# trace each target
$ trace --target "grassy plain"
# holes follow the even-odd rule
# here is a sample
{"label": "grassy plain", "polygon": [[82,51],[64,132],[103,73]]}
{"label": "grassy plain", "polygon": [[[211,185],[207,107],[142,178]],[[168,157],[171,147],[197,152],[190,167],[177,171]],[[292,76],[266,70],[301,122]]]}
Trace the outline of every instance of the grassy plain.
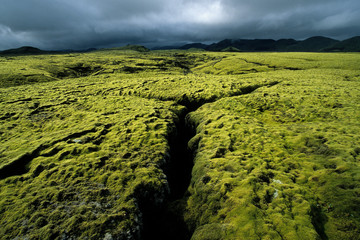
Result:
{"label": "grassy plain", "polygon": [[[145,239],[146,214],[154,214],[165,206],[187,225],[192,239],[360,239],[360,54],[346,53],[221,53],[186,51],[163,51],[141,52],[116,49],[80,54],[22,56],[0,56],[0,239]],[[187,144],[194,157],[190,185],[182,198],[169,200],[172,190],[168,174],[175,158],[173,150],[184,127],[195,133]]]}

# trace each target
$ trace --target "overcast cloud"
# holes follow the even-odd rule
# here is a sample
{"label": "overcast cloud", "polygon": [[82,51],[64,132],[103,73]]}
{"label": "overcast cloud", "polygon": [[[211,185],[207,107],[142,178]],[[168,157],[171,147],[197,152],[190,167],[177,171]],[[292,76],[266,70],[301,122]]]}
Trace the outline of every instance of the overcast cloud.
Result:
{"label": "overcast cloud", "polygon": [[0,0],[0,49],[6,49],[29,45],[44,49],[80,49],[119,46],[129,43],[142,44],[149,46],[191,42],[208,42],[217,41],[227,38],[237,39],[242,38],[288,38],[303,39],[313,36],[321,35],[341,40],[353,36],[360,35],[360,0],[354,0],[100,0]]}

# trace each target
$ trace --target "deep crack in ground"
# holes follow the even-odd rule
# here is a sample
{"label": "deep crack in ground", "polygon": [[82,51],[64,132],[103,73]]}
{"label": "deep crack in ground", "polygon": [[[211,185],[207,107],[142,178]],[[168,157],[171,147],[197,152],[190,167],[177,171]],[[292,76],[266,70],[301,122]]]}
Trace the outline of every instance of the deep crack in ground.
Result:
{"label": "deep crack in ground", "polygon": [[[164,171],[167,177],[170,189],[170,195],[163,205],[159,207],[155,207],[151,204],[141,210],[143,214],[143,226],[142,239],[147,240],[157,239],[160,240],[170,239],[175,240],[187,240],[191,238],[192,234],[189,229],[193,226],[188,226],[184,219],[184,213],[188,197],[187,192],[192,176],[191,174],[194,163],[194,154],[188,147],[188,143],[192,137],[196,135],[196,130],[187,124],[186,119],[189,113],[193,112],[205,104],[214,102],[223,98],[203,99],[196,101],[191,101],[186,95],[178,100],[178,104],[185,106],[188,110],[179,117],[180,122],[176,125],[177,133],[173,139],[169,139],[171,160],[169,165]],[[277,81],[262,85],[248,86],[243,88],[237,93],[228,97],[232,97],[249,94],[262,87],[270,87],[280,83]]]}
{"label": "deep crack in ground", "polygon": [[187,198],[186,193],[191,180],[191,173],[193,165],[193,155],[188,148],[188,143],[195,133],[186,123],[186,117],[188,111],[179,116],[179,122],[176,127],[177,127],[176,136],[172,139],[169,140],[170,147],[171,161],[169,165],[164,171],[167,176],[170,189],[170,194],[165,204],[159,208],[147,209],[143,212],[144,220],[143,239],[147,240],[158,239],[160,240],[165,239],[183,240],[192,238],[184,219],[183,214]]}

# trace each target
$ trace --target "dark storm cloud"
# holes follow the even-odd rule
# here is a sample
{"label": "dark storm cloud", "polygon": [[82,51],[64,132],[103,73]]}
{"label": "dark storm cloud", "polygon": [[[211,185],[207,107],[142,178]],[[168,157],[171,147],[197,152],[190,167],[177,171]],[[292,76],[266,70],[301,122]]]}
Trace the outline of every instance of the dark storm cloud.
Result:
{"label": "dark storm cloud", "polygon": [[322,35],[341,39],[360,34],[360,1],[354,0],[209,0],[95,0],[1,0],[0,15],[0,49],[30,45],[46,49],[56,49],[100,47],[114,46],[129,43],[141,43],[149,45],[191,41],[215,41],[227,38],[277,38],[290,37],[300,39],[316,35]]}

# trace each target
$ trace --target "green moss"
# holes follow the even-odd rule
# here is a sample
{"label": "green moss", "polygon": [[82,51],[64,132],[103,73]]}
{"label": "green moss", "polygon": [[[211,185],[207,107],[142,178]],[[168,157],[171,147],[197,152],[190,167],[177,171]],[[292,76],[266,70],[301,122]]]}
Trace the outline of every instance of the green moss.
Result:
{"label": "green moss", "polygon": [[224,235],[225,235],[224,228],[219,224],[206,224],[208,225],[204,225],[198,228],[192,236],[192,240],[202,239],[217,240],[223,239]]}
{"label": "green moss", "polygon": [[[255,239],[259,238],[272,239],[308,239],[327,238],[332,239],[353,237],[359,232],[356,217],[343,218],[345,212],[353,212],[351,216],[356,216],[357,196],[353,190],[357,188],[355,183],[360,170],[354,164],[349,173],[342,167],[335,173],[337,166],[356,161],[347,154],[354,147],[353,141],[358,138],[357,131],[359,119],[351,113],[358,111],[359,104],[346,104],[348,98],[342,93],[349,83],[332,77],[332,72],[310,70],[301,74],[301,79],[286,72],[288,78],[272,88],[260,88],[254,93],[244,96],[224,98],[214,103],[205,105],[190,115],[190,121],[197,126],[197,136],[191,141],[196,143],[197,149],[192,183],[189,189],[190,193],[187,216],[189,222],[196,223],[199,229],[205,224],[218,223],[228,224],[227,228],[230,234],[223,238]],[[359,98],[359,91],[348,92],[352,101]],[[266,77],[282,78],[282,72],[276,72]],[[347,130],[352,133],[350,138],[344,137],[344,124]],[[339,230],[339,222],[347,226],[345,231]],[[338,183],[344,192],[338,189]]]}
{"label": "green moss", "polygon": [[[155,209],[166,203],[170,188],[164,172],[172,158],[169,143],[175,136],[184,117],[187,128],[196,130],[196,134],[187,145],[195,153],[191,182],[185,198],[169,205],[186,212],[176,214],[185,219],[195,239],[357,239],[360,224],[359,179],[359,116],[360,104],[358,54],[272,53],[217,53],[182,51],[158,51],[143,53],[133,51],[111,50],[82,54],[46,55],[0,58],[0,206],[0,235],[2,239],[26,238],[33,239],[56,239],[75,238],[101,239],[105,237],[140,239],[143,225],[142,212],[150,208]],[[192,112],[185,117],[187,110]]]}

